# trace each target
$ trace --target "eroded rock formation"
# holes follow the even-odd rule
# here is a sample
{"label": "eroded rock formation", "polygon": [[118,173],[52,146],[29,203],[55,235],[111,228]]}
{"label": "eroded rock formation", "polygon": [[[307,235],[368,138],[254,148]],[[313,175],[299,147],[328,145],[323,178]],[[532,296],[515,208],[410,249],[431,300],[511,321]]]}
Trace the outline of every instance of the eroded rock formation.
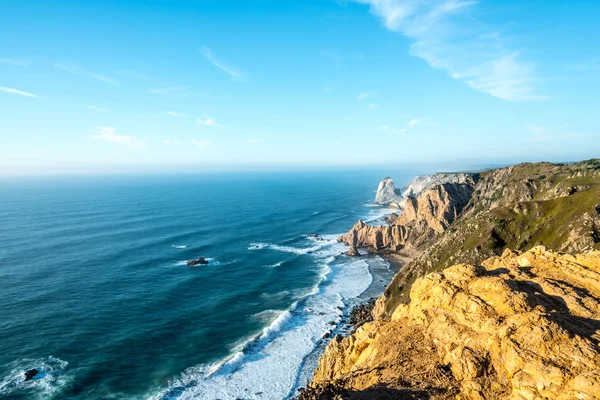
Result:
{"label": "eroded rock formation", "polygon": [[340,237],[339,240],[349,245],[351,249],[364,248],[377,252],[396,252],[404,249],[408,250],[417,247],[435,235],[444,231],[457,217],[470,200],[475,181],[471,180],[464,183],[447,183],[435,186],[421,193],[417,198],[406,197],[404,212],[388,226],[370,226],[359,220],[350,232]]}
{"label": "eroded rock formation", "polygon": [[330,343],[320,361],[312,385],[321,386],[330,382],[341,382],[349,393],[373,392],[379,388],[398,393],[421,390],[431,399],[600,399],[600,251],[577,255],[559,254],[540,246],[524,253],[509,250],[478,265],[459,264],[416,280],[410,292],[410,303],[396,308],[390,321],[376,321],[365,324],[354,334],[344,339],[337,337]]}

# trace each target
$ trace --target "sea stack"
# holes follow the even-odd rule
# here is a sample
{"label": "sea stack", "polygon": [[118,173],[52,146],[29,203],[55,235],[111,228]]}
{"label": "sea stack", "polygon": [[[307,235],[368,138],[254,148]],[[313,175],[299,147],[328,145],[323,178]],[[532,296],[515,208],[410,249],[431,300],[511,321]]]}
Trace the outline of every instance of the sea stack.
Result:
{"label": "sea stack", "polygon": [[377,191],[374,203],[380,205],[389,206],[395,208],[400,208],[400,204],[403,198],[400,190],[395,187],[394,182],[389,176],[380,182]]}

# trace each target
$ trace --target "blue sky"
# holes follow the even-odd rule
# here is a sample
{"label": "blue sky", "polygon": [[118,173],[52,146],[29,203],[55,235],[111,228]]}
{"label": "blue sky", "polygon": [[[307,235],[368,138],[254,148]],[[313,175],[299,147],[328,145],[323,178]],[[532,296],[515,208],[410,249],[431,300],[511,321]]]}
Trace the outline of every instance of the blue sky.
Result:
{"label": "blue sky", "polygon": [[108,172],[113,171],[176,171],[293,166],[297,167],[391,165],[422,163],[486,164],[545,160],[558,161],[600,157],[600,130],[598,118],[600,83],[600,26],[596,21],[600,8],[598,1],[343,0],[230,1],[226,0],[72,1],[3,0],[0,6],[0,173]]}

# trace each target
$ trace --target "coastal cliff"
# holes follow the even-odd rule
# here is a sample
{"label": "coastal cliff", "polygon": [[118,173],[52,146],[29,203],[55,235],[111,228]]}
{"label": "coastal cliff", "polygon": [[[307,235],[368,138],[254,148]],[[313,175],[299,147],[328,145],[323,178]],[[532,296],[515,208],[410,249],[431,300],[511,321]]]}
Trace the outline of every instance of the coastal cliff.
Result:
{"label": "coastal cliff", "polygon": [[[314,375],[313,387],[334,386],[343,398],[376,398],[377,393],[397,395],[391,398],[472,399],[600,399],[600,251],[577,255],[559,254],[540,246],[524,253],[508,250],[477,265],[460,264],[418,279],[412,286],[409,304],[398,307],[388,321],[376,321],[365,324],[347,338],[336,337],[327,348]],[[362,392],[366,397],[355,396]]]}
{"label": "coastal cliff", "polygon": [[361,221],[338,239],[349,245],[351,254],[359,254],[359,248],[389,257],[403,257],[410,260],[394,278],[373,309],[373,321],[362,325],[350,337],[334,337],[321,358],[312,383],[301,399],[415,398],[446,399],[600,399],[600,159],[572,164],[523,164],[471,174],[404,194],[401,214],[392,218],[389,225],[370,226]]}

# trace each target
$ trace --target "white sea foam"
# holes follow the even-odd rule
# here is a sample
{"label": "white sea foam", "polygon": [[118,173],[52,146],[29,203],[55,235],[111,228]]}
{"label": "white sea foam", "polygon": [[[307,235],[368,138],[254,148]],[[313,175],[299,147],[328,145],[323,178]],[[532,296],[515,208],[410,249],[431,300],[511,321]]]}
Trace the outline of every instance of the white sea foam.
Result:
{"label": "white sea foam", "polygon": [[332,241],[322,240],[316,245],[311,247],[301,248],[265,243],[251,243],[248,250],[255,250],[270,249],[278,251],[300,255],[309,254],[321,249],[326,246],[332,244]]}
{"label": "white sea foam", "polygon": [[289,397],[297,385],[298,375],[306,357],[322,339],[323,335],[331,328],[330,321],[339,322],[342,313],[340,309],[356,298],[369,287],[372,280],[367,263],[363,260],[352,260],[338,261],[334,256],[345,250],[344,245],[335,242],[336,235],[330,235],[322,245],[304,249],[260,243],[251,245],[249,249],[263,248],[316,256],[321,266],[321,277],[315,286],[293,294],[297,300],[291,308],[281,312],[274,318],[273,310],[255,317],[265,319],[269,325],[254,339],[242,344],[236,343],[236,350],[243,348],[230,358],[219,363],[211,365],[203,365],[188,369],[166,389],[155,395],[151,399],[221,399],[226,400],[240,398],[248,399],[279,400]]}
{"label": "white sea foam", "polygon": [[[0,381],[0,398],[11,398],[18,397],[20,398],[45,399],[58,395],[62,390],[72,382],[73,376],[67,373],[68,362],[52,356],[38,359],[27,359],[16,362],[10,366],[11,372]],[[23,382],[23,372],[33,368],[38,369],[39,373],[29,381]]]}
{"label": "white sea foam", "polygon": [[187,248],[187,245],[172,245],[171,247],[178,249],[183,249]]}

